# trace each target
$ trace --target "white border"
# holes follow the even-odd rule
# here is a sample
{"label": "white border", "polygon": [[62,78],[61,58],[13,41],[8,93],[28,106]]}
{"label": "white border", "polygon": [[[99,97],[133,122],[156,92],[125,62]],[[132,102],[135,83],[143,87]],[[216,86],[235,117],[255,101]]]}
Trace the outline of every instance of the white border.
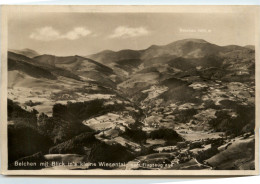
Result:
{"label": "white border", "polygon": [[[259,160],[258,145],[259,137],[258,132],[259,124],[259,107],[258,107],[260,96],[258,82],[259,84],[259,76],[260,72],[259,67],[259,6],[204,6],[200,5],[194,6],[158,6],[160,5],[152,6],[75,6],[77,5],[69,6],[10,6],[6,5],[1,8],[2,17],[1,42],[2,47],[1,51],[2,70],[1,87],[1,148],[2,155],[1,173],[5,175],[83,175],[94,176],[98,175],[107,176],[119,176],[117,175],[128,176],[130,175],[135,176],[188,176],[207,176],[211,175],[218,176],[224,176],[255,175],[259,174]],[[247,13],[254,14],[256,18],[256,63],[256,132],[256,147],[255,151],[256,159],[255,157],[256,170],[181,170],[7,170],[7,95],[7,40],[7,25],[8,15],[13,14],[19,12],[19,13],[28,12],[34,13],[35,12],[90,12],[94,13],[98,12],[117,13],[135,12],[142,13],[194,13]]]}

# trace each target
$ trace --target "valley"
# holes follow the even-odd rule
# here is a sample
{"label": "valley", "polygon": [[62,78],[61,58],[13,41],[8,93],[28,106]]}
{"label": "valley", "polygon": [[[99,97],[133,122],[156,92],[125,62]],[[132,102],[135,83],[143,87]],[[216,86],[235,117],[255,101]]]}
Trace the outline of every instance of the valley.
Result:
{"label": "valley", "polygon": [[[49,55],[39,55],[36,51],[30,50],[29,55],[24,54],[29,50],[11,50],[8,54],[8,123],[9,169],[54,169],[58,170],[67,169],[107,169],[130,170],[240,170],[255,170],[254,155],[255,149],[255,51],[251,47],[233,46],[219,46],[200,39],[185,39],[162,46],[153,45],[143,50],[130,50],[112,51],[108,50],[88,56],[76,56],[61,57]],[[48,166],[39,166],[32,168],[28,166],[18,167],[14,166],[14,161],[25,162],[48,162]],[[106,166],[100,166],[99,162],[112,163],[120,163],[112,167]],[[65,162],[63,166],[51,166],[52,161]],[[73,167],[69,163],[74,162]]]}

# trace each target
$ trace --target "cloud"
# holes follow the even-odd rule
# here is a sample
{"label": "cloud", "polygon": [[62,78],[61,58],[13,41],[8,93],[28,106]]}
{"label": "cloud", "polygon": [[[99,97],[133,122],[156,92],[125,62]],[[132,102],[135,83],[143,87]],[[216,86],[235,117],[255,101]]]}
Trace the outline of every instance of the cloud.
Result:
{"label": "cloud", "polygon": [[60,38],[60,33],[56,30],[51,27],[43,27],[38,29],[34,32],[30,34],[30,38],[32,39],[46,41],[56,40]]}
{"label": "cloud", "polygon": [[150,33],[146,28],[142,27],[136,27],[136,28],[124,26],[120,26],[118,27],[114,30],[113,34],[110,35],[109,38],[125,38],[136,37],[148,35]]}
{"label": "cloud", "polygon": [[71,40],[75,40],[81,38],[79,37],[84,37],[91,34],[91,31],[88,30],[83,27],[77,27],[75,28],[71,31],[67,32],[66,34],[61,36],[63,38],[65,38]]}
{"label": "cloud", "polygon": [[57,30],[52,27],[48,26],[47,27],[43,27],[38,29],[37,28],[35,32],[31,33],[29,37],[32,39],[43,41],[52,41],[62,39],[74,40],[78,39],[82,37],[85,37],[91,34],[92,32],[89,30],[83,27],[76,27],[64,34],[62,34]]}

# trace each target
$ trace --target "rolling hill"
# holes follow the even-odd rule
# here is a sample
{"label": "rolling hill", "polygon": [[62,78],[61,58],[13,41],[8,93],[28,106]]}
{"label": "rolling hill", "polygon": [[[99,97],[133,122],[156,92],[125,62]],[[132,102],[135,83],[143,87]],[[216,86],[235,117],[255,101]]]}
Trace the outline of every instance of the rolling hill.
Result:
{"label": "rolling hill", "polygon": [[[143,50],[122,50],[117,52],[108,50],[103,51],[96,54],[90,55],[88,57],[101,63],[108,66],[114,70],[116,74],[125,79],[129,77],[136,72],[145,68],[154,67],[152,66],[159,67],[163,66],[184,71],[197,67],[203,68],[216,67],[220,68],[227,67],[234,69],[233,65],[236,64],[241,67],[239,68],[244,67],[246,71],[251,65],[254,61],[254,50],[250,49],[253,47],[244,47],[233,45],[223,46],[219,46],[200,39],[185,39],[183,40],[176,41],[169,44],[160,46],[156,45],[153,45]],[[236,63],[233,62],[237,59]]]}
{"label": "rolling hill", "polygon": [[37,56],[40,55],[39,53],[31,49],[26,48],[26,49],[19,50],[15,50],[11,49],[10,51],[14,53],[23,55],[27,57],[32,58]]}
{"label": "rolling hill", "polygon": [[114,81],[118,80],[117,78],[113,78],[114,73],[112,69],[106,66],[91,59],[86,58],[79,56],[58,57],[57,56],[49,55],[43,55],[32,58],[38,63],[52,67],[54,67],[66,70],[66,71],[70,71],[75,74],[84,78],[94,80],[99,82],[103,84],[104,85],[115,86]]}

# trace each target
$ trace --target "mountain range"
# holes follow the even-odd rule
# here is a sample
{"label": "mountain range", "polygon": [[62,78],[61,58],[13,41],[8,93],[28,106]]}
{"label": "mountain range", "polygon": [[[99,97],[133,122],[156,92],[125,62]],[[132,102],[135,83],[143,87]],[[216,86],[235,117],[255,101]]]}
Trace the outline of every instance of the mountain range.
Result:
{"label": "mountain range", "polygon": [[[34,159],[43,161],[63,160],[69,156],[72,161],[76,157],[88,162],[109,161],[118,161],[127,163],[124,169],[157,169],[143,166],[136,168],[131,167],[131,163],[171,163],[171,169],[254,169],[254,147],[255,71],[255,53],[254,46],[239,46],[235,45],[219,46],[200,39],[184,39],[160,46],[153,45],[143,50],[123,50],[117,51],[105,50],[98,53],[86,56],[72,56],[62,57],[51,55],[41,55],[31,49],[17,50],[9,50],[8,55],[8,116],[10,137],[10,168],[18,169],[11,164],[18,159],[23,160]],[[33,131],[36,138],[31,143],[34,147],[22,152],[21,145],[28,144],[24,134],[18,132],[22,130]],[[249,154],[239,154],[238,146],[248,149]],[[42,149],[36,146],[43,139],[47,143]],[[114,155],[102,155],[103,151],[118,152]],[[88,166],[72,168],[65,166],[70,169],[90,169]],[[224,157],[232,157],[232,162],[225,161]]]}

